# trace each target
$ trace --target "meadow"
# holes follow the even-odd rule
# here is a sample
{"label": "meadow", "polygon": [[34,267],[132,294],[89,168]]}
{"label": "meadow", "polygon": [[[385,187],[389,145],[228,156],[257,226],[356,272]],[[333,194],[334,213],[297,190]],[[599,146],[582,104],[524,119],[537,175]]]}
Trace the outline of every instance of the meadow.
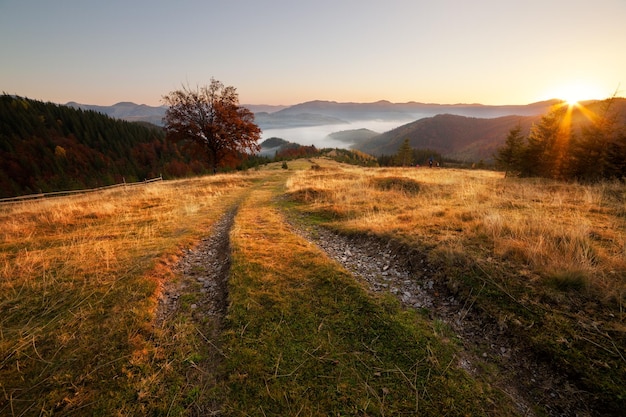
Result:
{"label": "meadow", "polygon": [[[452,330],[425,312],[403,308],[393,296],[373,294],[315,246],[293,233],[287,220],[329,229],[340,234],[389,240],[426,256],[440,284],[482,318],[533,357],[565,376],[587,405],[583,411],[591,415],[618,415],[626,404],[626,323],[626,187],[619,182],[590,185],[510,178],[492,171],[416,168],[357,168],[322,159],[290,162],[287,171],[274,164],[255,171],[156,183],[128,190],[118,189],[0,206],[0,415],[198,415],[213,403],[226,415],[522,415],[498,383],[498,361],[488,363],[480,373],[469,373],[456,363],[465,347]],[[165,283],[181,279],[175,264],[233,206],[238,209],[230,233],[232,266],[228,286],[229,303],[219,337],[208,342],[190,308],[197,294],[189,294],[177,315],[157,324],[156,313]],[[525,411],[532,415],[551,415],[546,405],[538,402]],[[218,372],[207,381],[204,363],[219,360]],[[212,358],[207,345],[218,347],[219,358]],[[490,348],[477,345],[475,356]]]}

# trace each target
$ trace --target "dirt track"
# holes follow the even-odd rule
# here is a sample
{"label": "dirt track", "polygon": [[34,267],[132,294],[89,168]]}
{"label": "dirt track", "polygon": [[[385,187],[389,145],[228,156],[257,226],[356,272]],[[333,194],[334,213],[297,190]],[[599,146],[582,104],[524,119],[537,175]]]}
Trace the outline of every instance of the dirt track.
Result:
{"label": "dirt track", "polygon": [[[366,237],[347,237],[322,228],[307,231],[296,221],[290,221],[291,230],[319,247],[333,260],[339,263],[373,292],[391,292],[408,308],[424,309],[432,320],[440,320],[451,327],[465,348],[458,356],[456,365],[478,378],[483,378],[479,370],[489,366],[497,366],[499,370],[496,379],[489,381],[508,395],[515,404],[520,415],[532,416],[534,406],[551,416],[579,416],[594,415],[585,406],[584,396],[576,394],[576,389],[563,378],[554,375],[550,367],[531,358],[491,318],[481,317],[472,307],[472,300],[458,300],[437,277],[437,272],[427,263],[426,256],[395,243]],[[186,293],[199,292],[203,294],[199,301],[191,305],[193,319],[211,332],[204,335],[213,353],[213,361],[205,366],[204,372],[214,373],[222,356],[217,340],[227,307],[228,291],[227,283],[230,264],[229,253],[229,237],[237,209],[233,208],[214,225],[213,233],[192,249],[185,252],[178,266],[181,279],[166,286],[159,310],[159,317],[161,322],[172,316],[180,306],[180,301]],[[205,415],[219,414],[219,405],[204,405],[197,413]]]}

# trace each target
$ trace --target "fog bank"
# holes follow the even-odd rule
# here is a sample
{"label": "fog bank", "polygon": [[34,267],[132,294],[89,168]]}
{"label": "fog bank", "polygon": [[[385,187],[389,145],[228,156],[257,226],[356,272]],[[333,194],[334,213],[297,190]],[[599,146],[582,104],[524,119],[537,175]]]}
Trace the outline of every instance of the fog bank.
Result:
{"label": "fog bank", "polygon": [[334,140],[327,137],[331,133],[348,130],[352,130],[365,128],[380,133],[384,133],[397,127],[414,121],[414,119],[406,120],[389,121],[373,120],[355,121],[351,123],[314,126],[306,127],[275,129],[262,130],[262,141],[272,137],[277,137],[292,142],[307,146],[312,145],[318,148],[349,148],[351,144],[343,141]]}

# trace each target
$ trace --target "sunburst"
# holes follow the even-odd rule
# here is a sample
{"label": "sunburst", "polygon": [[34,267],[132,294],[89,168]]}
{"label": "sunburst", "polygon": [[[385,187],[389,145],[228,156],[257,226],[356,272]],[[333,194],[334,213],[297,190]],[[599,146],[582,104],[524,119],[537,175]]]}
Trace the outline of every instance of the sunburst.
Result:
{"label": "sunburst", "polygon": [[579,81],[566,84],[560,86],[555,89],[554,95],[565,102],[570,107],[578,106],[581,101],[596,99],[600,97],[598,88],[586,83]]}

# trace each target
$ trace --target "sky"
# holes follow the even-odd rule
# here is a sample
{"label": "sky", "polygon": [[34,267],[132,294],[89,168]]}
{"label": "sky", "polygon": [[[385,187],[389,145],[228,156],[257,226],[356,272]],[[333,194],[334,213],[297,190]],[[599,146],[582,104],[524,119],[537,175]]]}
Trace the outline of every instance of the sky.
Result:
{"label": "sky", "polygon": [[626,94],[626,0],[304,0],[0,0],[0,88],[1,92],[62,104],[73,101],[85,104],[111,105],[123,101],[155,106],[164,104],[161,97],[184,86],[205,86],[214,78],[237,89],[241,104],[291,105],[313,100],[348,102],[372,102],[376,101],[441,103],[526,104],[552,98],[571,99],[599,99]]}

